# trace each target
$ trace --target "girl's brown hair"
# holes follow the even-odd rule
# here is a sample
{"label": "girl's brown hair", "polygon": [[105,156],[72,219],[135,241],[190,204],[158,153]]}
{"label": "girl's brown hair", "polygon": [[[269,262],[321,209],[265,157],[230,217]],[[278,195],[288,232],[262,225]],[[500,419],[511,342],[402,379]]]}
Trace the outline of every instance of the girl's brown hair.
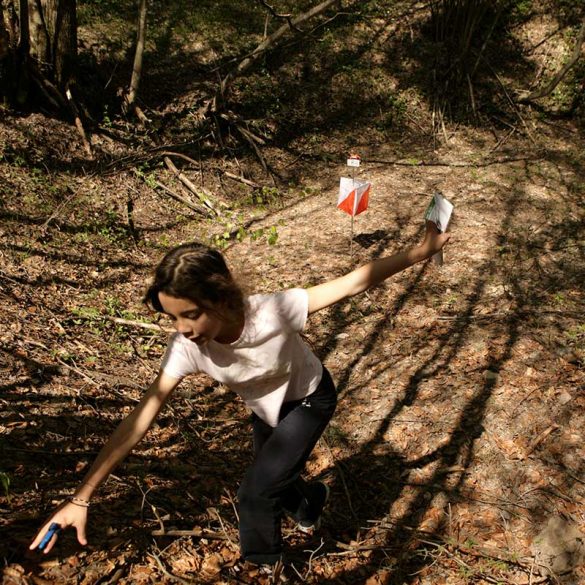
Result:
{"label": "girl's brown hair", "polygon": [[172,297],[188,299],[207,311],[215,314],[224,320],[240,319],[244,315],[245,305],[243,292],[235,281],[220,252],[203,244],[195,242],[180,245],[166,254],[155,270],[154,278],[142,301],[156,311],[164,312],[158,296],[160,291]]}

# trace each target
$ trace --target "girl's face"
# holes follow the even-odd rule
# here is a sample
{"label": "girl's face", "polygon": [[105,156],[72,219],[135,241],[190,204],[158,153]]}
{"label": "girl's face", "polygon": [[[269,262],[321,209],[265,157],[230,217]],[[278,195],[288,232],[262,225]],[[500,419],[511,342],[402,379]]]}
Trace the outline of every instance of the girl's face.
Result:
{"label": "girl's face", "polygon": [[225,321],[201,308],[190,299],[178,298],[159,292],[159,300],[165,313],[170,317],[176,330],[191,341],[199,345],[203,345],[212,340],[222,343],[230,343],[238,339],[243,328],[243,323],[232,324]]}

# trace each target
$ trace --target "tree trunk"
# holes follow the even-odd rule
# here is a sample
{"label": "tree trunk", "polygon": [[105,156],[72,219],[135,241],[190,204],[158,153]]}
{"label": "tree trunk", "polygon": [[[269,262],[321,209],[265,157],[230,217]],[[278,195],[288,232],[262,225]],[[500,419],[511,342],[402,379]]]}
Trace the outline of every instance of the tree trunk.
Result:
{"label": "tree trunk", "polygon": [[40,68],[60,89],[64,89],[71,81],[74,75],[75,64],[77,53],[77,33],[76,0],[28,0],[29,8],[29,19],[31,48],[30,53],[36,60]]}
{"label": "tree trunk", "polygon": [[7,90],[11,84],[11,53],[10,36],[5,21],[5,12],[2,0],[0,0],[0,102],[3,102],[7,101],[9,96]]}
{"label": "tree trunk", "polygon": [[43,103],[49,103],[51,109],[66,106],[64,91],[74,80],[77,51],[77,35],[76,0],[0,0],[0,97],[23,107],[34,95],[39,96]]}
{"label": "tree trunk", "polygon": [[44,71],[49,70],[51,61],[51,50],[49,37],[40,0],[28,0],[28,22],[30,49],[29,54],[38,64],[40,69]]}
{"label": "tree trunk", "polygon": [[55,75],[57,83],[64,87],[74,78],[77,55],[77,29],[76,6],[76,0],[59,0],[59,8],[56,19],[55,28],[54,53],[54,61]]}
{"label": "tree trunk", "polygon": [[5,24],[4,15],[4,9],[2,0],[0,0],[0,63],[4,61],[9,55],[10,51],[10,39],[8,31]]}
{"label": "tree trunk", "polygon": [[136,99],[142,71],[143,57],[145,44],[147,5],[146,0],[140,0],[136,51],[134,60],[133,69],[129,90],[125,99],[124,108],[127,112],[134,104]]}

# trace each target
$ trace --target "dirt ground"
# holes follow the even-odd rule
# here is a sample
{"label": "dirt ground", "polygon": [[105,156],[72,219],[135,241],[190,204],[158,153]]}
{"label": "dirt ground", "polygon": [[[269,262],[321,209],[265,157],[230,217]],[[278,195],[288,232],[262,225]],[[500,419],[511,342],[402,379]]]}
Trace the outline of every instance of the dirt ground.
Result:
{"label": "dirt ground", "polygon": [[[585,149],[580,131],[566,121],[529,121],[520,136],[454,127],[443,145],[373,142],[364,135],[354,146],[364,159],[359,174],[373,183],[369,209],[356,219],[350,257],[350,218],[335,208],[339,176],[347,172],[342,149],[323,159],[280,160],[282,170],[294,168],[300,186],[278,200],[268,188],[254,207],[242,198],[229,220],[206,220],[163,194],[121,164],[97,168],[83,164],[83,150],[71,126],[33,115],[3,120],[0,168],[0,369],[0,549],[4,584],[272,583],[280,582],[438,585],[472,583],[584,583],[585,487],[585,394],[584,247]],[[168,334],[142,326],[158,322],[139,302],[152,268],[169,247],[192,238],[225,242],[224,231],[246,225],[240,241],[232,239],[225,254],[247,291],[263,292],[324,282],[370,260],[413,245],[422,237],[422,215],[435,188],[454,203],[453,237],[441,268],[429,262],[414,267],[373,290],[311,317],[306,334],[337,382],[340,399],[336,415],[308,464],[307,476],[327,482],[332,495],[321,530],[311,536],[300,535],[286,519],[283,532],[294,563],[275,579],[239,562],[235,490],[251,455],[249,414],[228,390],[202,376],[186,379],[147,437],[101,489],[91,509],[88,547],[79,546],[73,533],[64,534],[48,557],[26,549],[43,520],[72,491],[116,423],[130,411],[157,370]],[[547,575],[553,554],[558,577]]]}

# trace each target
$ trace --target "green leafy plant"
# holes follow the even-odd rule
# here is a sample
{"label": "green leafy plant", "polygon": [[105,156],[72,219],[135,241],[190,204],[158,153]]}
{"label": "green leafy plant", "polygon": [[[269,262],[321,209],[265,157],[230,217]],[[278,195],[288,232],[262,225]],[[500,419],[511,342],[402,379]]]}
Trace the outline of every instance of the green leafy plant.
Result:
{"label": "green leafy plant", "polygon": [[275,245],[277,242],[279,235],[278,237],[278,232],[276,226],[275,227],[274,225],[269,228],[267,238],[267,243],[270,245]]}

